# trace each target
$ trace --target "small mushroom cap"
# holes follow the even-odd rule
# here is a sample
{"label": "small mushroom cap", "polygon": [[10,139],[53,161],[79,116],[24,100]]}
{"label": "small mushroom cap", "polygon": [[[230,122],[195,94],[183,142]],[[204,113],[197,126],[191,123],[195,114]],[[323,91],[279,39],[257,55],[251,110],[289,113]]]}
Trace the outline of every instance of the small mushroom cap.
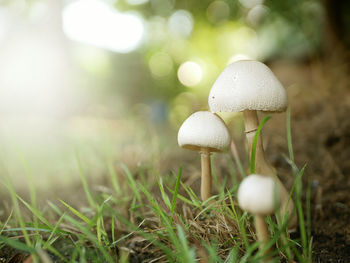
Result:
{"label": "small mushroom cap", "polygon": [[228,66],[224,70],[219,76],[213,85],[210,92],[208,101],[211,112],[234,112],[248,110],[256,110],[274,112],[286,111],[287,103],[287,95],[285,90],[282,85],[271,70],[264,64],[260,62],[251,60],[243,60],[232,63]]}
{"label": "small mushroom cap", "polygon": [[238,190],[238,203],[242,210],[247,211],[253,214],[262,215],[268,215],[274,213],[276,207],[279,207],[280,199],[280,192],[276,183],[276,182],[272,177],[254,174],[253,174],[246,177],[241,183]]}
{"label": "small mushroom cap", "polygon": [[231,138],[229,132],[223,120],[217,115],[208,111],[200,111],[194,113],[186,119],[180,128],[178,134],[178,143],[180,147],[200,152],[201,148],[209,148],[209,152],[217,152],[226,150],[230,146]]}

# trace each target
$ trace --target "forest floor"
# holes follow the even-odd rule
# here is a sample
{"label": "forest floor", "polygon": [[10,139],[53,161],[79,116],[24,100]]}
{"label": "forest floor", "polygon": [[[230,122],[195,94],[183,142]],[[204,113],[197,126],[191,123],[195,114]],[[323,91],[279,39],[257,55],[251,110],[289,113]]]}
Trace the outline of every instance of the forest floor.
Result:
{"label": "forest floor", "polygon": [[[304,186],[311,184],[311,204],[313,247],[313,262],[350,262],[350,200],[349,196],[350,182],[350,113],[349,72],[343,67],[335,67],[330,71],[328,66],[318,64],[301,66],[293,68],[280,66],[276,63],[274,70],[282,80],[293,82],[297,76],[299,83],[289,87],[289,99],[291,107],[292,120],[293,147],[295,155],[295,162],[299,165],[307,165],[304,177]],[[265,133],[268,137],[273,132],[279,134],[269,141],[268,152],[286,152],[286,145],[284,141],[278,139],[284,137],[284,119],[279,120],[272,122],[272,126],[267,125]],[[281,177],[287,185],[291,186],[288,164],[279,156],[271,156],[271,161],[278,170]]]}
{"label": "forest floor", "polygon": [[[295,65],[282,62],[277,62],[272,65],[273,70],[286,86],[288,93],[291,111],[293,146],[295,161],[298,167],[307,166],[303,177],[304,189],[311,187],[311,226],[313,262],[350,262],[350,200],[349,196],[350,182],[350,100],[348,71],[343,67],[335,67],[331,72],[327,71],[330,67],[320,63],[302,64]],[[266,151],[269,161],[277,168],[278,174],[287,187],[291,189],[293,182],[289,165],[280,153],[287,153],[286,130],[286,114],[276,114],[264,127],[263,134]],[[192,166],[188,170],[184,169],[183,181],[190,186],[194,191],[198,190],[200,177],[185,176],[194,171],[198,176],[199,172],[197,166]],[[23,262],[24,258],[14,250],[0,250],[0,262]],[[182,163],[189,163],[193,161],[185,158],[190,155],[175,156],[172,161],[164,162],[163,166],[172,163],[171,167],[177,167]],[[241,137],[235,138],[238,149],[244,149],[244,143]],[[224,161],[219,159],[215,166],[219,166]],[[240,156],[245,155],[244,151],[240,150]],[[291,235],[298,238],[298,232]],[[151,258],[152,251],[146,255]],[[70,189],[65,189],[66,193],[70,193]],[[223,171],[228,170],[224,166]],[[134,243],[139,242],[135,239]]]}

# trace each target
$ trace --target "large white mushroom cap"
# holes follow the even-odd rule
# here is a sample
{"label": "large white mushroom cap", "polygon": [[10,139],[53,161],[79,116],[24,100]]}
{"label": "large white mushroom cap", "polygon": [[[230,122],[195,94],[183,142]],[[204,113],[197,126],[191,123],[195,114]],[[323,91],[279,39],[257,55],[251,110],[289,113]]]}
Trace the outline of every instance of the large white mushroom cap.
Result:
{"label": "large white mushroom cap", "polygon": [[233,63],[228,66],[224,70],[219,76],[213,85],[210,92],[208,101],[211,112],[234,112],[246,110],[253,110],[268,111],[272,112],[277,111],[284,111],[287,106],[287,95],[285,90],[282,85],[271,70],[264,64],[260,62],[251,60],[242,60]]}
{"label": "large white mushroom cap", "polygon": [[238,203],[242,210],[247,211],[253,214],[262,215],[268,215],[274,213],[276,207],[279,207],[280,199],[280,191],[276,182],[272,177],[254,174],[248,176],[242,181],[238,190]]}
{"label": "large white mushroom cap", "polygon": [[230,146],[231,138],[229,132],[224,122],[220,117],[215,114],[208,111],[200,111],[194,113],[186,119],[180,128],[178,134],[178,143],[181,147],[192,150],[199,151],[203,148],[209,148],[209,150],[217,152],[226,150]]}

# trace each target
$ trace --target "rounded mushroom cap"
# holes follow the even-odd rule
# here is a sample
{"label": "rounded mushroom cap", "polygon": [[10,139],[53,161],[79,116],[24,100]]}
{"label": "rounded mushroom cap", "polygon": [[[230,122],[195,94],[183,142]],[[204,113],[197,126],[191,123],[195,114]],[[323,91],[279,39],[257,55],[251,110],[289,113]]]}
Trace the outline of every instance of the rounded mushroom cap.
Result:
{"label": "rounded mushroom cap", "polygon": [[200,111],[193,114],[186,119],[180,128],[178,134],[178,144],[183,148],[192,150],[199,151],[203,148],[209,148],[209,151],[213,152],[223,151],[227,149],[230,145],[231,139],[229,132],[223,120],[217,115],[208,111]]}
{"label": "rounded mushroom cap", "polygon": [[241,183],[238,190],[238,202],[241,209],[249,212],[253,214],[262,215],[267,215],[272,214],[279,205],[280,201],[280,192],[277,185],[275,180],[272,177],[254,174],[253,174],[246,177]]}
{"label": "rounded mushroom cap", "polygon": [[268,111],[272,112],[276,111],[280,112],[285,110],[287,106],[287,95],[285,90],[282,85],[269,68],[261,62],[249,60],[243,60],[232,63],[228,66],[224,70],[219,76],[213,85],[210,92],[208,101],[211,112],[230,112],[248,110],[253,110]]}

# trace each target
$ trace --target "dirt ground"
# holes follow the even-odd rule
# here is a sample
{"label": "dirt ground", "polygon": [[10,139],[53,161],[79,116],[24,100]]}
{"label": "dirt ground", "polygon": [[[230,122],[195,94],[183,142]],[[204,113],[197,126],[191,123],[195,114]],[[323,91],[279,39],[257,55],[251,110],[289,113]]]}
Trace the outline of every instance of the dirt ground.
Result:
{"label": "dirt ground", "polygon": [[[291,107],[293,144],[296,164],[300,167],[307,165],[306,171],[304,175],[304,185],[311,184],[311,209],[313,245],[313,262],[350,262],[350,200],[349,196],[350,182],[350,114],[350,101],[348,72],[344,66],[334,67],[332,71],[327,71],[327,66],[316,63],[287,69],[283,64],[274,64],[273,69],[284,83],[290,84],[287,88]],[[267,139],[267,153],[271,161],[278,171],[280,176],[289,188],[292,184],[289,166],[280,155],[272,154],[281,152],[288,153],[285,138],[285,114],[279,114],[266,126],[265,135]]]}

